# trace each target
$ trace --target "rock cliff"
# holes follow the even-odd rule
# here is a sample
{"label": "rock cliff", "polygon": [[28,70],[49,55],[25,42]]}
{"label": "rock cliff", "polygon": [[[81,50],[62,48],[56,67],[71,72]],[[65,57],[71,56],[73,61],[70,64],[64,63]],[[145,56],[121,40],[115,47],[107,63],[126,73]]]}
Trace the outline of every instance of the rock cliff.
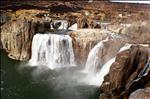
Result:
{"label": "rock cliff", "polygon": [[[112,48],[113,51],[112,52],[110,56],[112,59],[112,55],[113,57],[116,50],[122,46],[123,46],[124,43],[127,42],[127,39],[121,35],[118,35],[118,37],[114,34],[116,36],[112,36],[113,33],[110,32],[102,29],[81,29],[67,33],[72,37],[73,41],[73,46],[75,57],[77,64],[81,65],[85,65],[85,63],[87,59],[89,53],[92,48],[99,42],[107,38],[107,37],[110,38],[104,45],[105,45],[103,49],[105,51],[98,53],[101,54],[101,53],[105,54]],[[104,56],[103,59],[105,60],[104,64],[108,59],[109,61],[109,55]]]}
{"label": "rock cliff", "polygon": [[11,58],[18,60],[26,60],[30,58],[31,48],[32,38],[35,33],[34,26],[35,24],[31,22],[33,21],[21,20],[12,20],[1,26],[1,47],[9,53],[8,56]]}
{"label": "rock cliff", "polygon": [[84,65],[86,61],[89,51],[100,41],[104,39],[108,36],[106,33],[101,31],[102,30],[94,29],[96,30],[90,29],[79,29],[81,30],[74,31],[69,33],[69,34],[73,39],[73,46],[75,57],[77,64]]}
{"label": "rock cliff", "polygon": [[109,72],[105,77],[105,79],[103,83],[100,88],[101,92],[100,97],[100,99],[121,99],[128,98],[131,93],[132,92],[140,88],[147,87],[149,87],[150,79],[150,69],[148,60],[150,57],[150,47],[145,47],[138,45],[132,45],[130,48],[130,49],[119,52],[114,63],[112,65]]}

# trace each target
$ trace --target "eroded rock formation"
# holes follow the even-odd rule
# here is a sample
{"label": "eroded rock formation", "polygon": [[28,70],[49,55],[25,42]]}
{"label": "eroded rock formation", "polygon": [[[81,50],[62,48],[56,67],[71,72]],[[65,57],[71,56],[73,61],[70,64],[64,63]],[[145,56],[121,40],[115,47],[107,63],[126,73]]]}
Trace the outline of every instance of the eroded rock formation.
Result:
{"label": "eroded rock formation", "polygon": [[8,22],[2,26],[1,27],[1,47],[9,53],[8,56],[11,58],[19,60],[26,60],[30,58],[31,48],[32,38],[35,33],[35,32],[34,28],[35,24],[31,22],[33,21],[21,20],[13,20]]}
{"label": "eroded rock formation", "polygon": [[109,72],[105,77],[105,79],[103,83],[100,88],[101,92],[100,97],[100,99],[124,99],[128,98],[128,97],[131,93],[132,92],[140,88],[147,87],[149,87],[150,79],[150,74],[149,67],[145,67],[148,65],[145,65],[150,63],[148,63],[148,59],[150,56],[150,47],[145,47],[138,45],[132,45],[130,49],[123,51],[119,53],[118,54],[115,61],[112,65]]}

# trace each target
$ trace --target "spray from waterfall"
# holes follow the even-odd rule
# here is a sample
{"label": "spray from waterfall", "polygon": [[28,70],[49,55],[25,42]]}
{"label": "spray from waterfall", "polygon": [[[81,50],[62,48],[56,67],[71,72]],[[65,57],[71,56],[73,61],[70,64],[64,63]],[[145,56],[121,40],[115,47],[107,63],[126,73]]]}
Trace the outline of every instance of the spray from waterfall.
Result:
{"label": "spray from waterfall", "polygon": [[32,54],[31,58],[29,62],[32,65],[45,65],[49,67],[51,69],[67,66],[71,66],[75,65],[74,59],[74,55],[72,45],[72,40],[70,36],[69,35],[65,35],[49,34],[37,34],[33,37],[32,48]]}
{"label": "spray from waterfall", "polygon": [[111,66],[114,61],[115,63],[115,58],[113,58],[111,59],[103,65],[99,71],[100,72],[95,73],[94,75],[90,73],[88,73],[86,77],[84,79],[80,80],[80,82],[90,85],[100,86],[104,80],[105,75],[108,74],[109,70],[110,70],[110,66]]}
{"label": "spray from waterfall", "polygon": [[108,40],[108,36],[105,40],[100,41],[97,45],[95,45],[89,53],[86,63],[85,67],[86,68],[82,71],[88,75],[81,81],[84,82],[90,85],[99,85],[97,86],[101,85],[104,80],[104,76],[109,72],[110,67],[115,60],[116,54],[117,56],[118,51],[123,49],[125,48],[121,48],[121,47],[123,43],[123,42],[120,41],[120,37],[119,40],[117,36],[117,38],[113,36],[113,38],[109,38]]}
{"label": "spray from waterfall", "polygon": [[[108,36],[105,40],[100,41],[97,45],[95,45],[89,53],[85,67],[84,72],[80,72],[78,71],[82,69],[76,68],[73,69],[72,74],[70,74],[69,68],[75,65],[75,63],[74,54],[72,44],[72,39],[69,35],[47,34],[37,34],[33,37],[32,48],[32,56],[29,62],[32,65],[37,65],[39,66],[44,65],[50,68],[51,69],[66,67],[67,71],[65,71],[65,73],[59,77],[55,78],[56,80],[57,78],[60,83],[63,81],[63,82],[67,81],[75,81],[79,83],[77,84],[81,84],[94,85],[99,86],[103,81],[104,80],[104,76],[108,73],[111,65],[115,60],[115,58],[114,58],[122,45],[122,44],[120,41],[118,44],[118,39],[113,38],[109,38],[108,40]],[[63,80],[63,79],[67,79],[64,81]],[[64,69],[60,69],[58,70],[62,70]]]}

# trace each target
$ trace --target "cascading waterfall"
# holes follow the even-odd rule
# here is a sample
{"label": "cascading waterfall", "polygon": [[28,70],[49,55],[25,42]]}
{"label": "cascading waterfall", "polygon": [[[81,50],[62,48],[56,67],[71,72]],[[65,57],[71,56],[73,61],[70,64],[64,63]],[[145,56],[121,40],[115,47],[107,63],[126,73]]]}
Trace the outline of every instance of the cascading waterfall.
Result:
{"label": "cascading waterfall", "polygon": [[90,52],[88,56],[87,61],[85,66],[85,70],[84,71],[86,72],[96,74],[94,73],[99,72],[97,70],[101,68],[100,65],[101,67],[101,61],[102,61],[99,55],[102,55],[103,51],[103,43],[108,41],[108,38],[106,38],[106,39],[101,41],[96,45],[94,47]]}
{"label": "cascading waterfall", "polygon": [[94,75],[99,72],[106,62],[107,62],[112,58],[116,56],[116,55],[123,43],[121,40],[122,38],[122,36],[116,34],[110,31],[106,30],[103,31],[105,32],[110,36],[108,37],[104,40],[100,41],[97,45],[95,45],[89,53],[88,57],[86,62],[85,69],[84,71],[88,73],[94,74]]}
{"label": "cascading waterfall", "polygon": [[121,45],[122,47],[122,42],[120,42],[118,43],[119,40],[115,39],[118,38],[120,39],[120,37],[113,36],[112,38],[114,39],[108,39],[108,37],[104,40],[100,41],[97,45],[95,45],[89,53],[85,67],[84,72],[88,74],[87,75],[83,81],[81,81],[90,85],[97,85],[97,86],[101,85],[104,80],[104,76],[109,72],[110,68],[110,67],[115,60],[115,55],[116,57],[118,50],[119,52],[123,49],[122,48],[120,49]]}
{"label": "cascading waterfall", "polygon": [[[105,75],[108,73],[113,62],[115,62],[115,58],[116,60],[115,56],[114,58],[110,58],[109,61],[105,62],[105,64],[101,65],[100,61],[101,62],[102,62],[100,58],[99,56],[98,58],[98,53],[101,54],[102,54],[100,50],[102,50],[103,46],[103,43],[109,40],[107,39],[105,40],[104,40],[98,43],[90,52],[87,60],[85,69],[88,74],[82,82],[86,83],[90,85],[99,85],[97,86],[101,85],[104,80]],[[117,49],[117,53],[116,54],[121,52],[130,48],[132,44],[126,44],[118,50]],[[96,69],[99,68],[96,66],[101,66],[101,68],[100,69]],[[144,46],[148,46],[146,45],[141,45]],[[97,71],[99,72],[94,72]]]}
{"label": "cascading waterfall", "polygon": [[105,63],[99,71],[100,72],[95,73],[95,75],[94,75],[90,73],[88,73],[88,75],[82,80],[80,81],[83,82],[89,85],[93,85],[100,86],[104,80],[105,75],[109,72],[110,68],[110,66],[111,66],[113,62],[115,62],[116,57],[115,59],[115,57],[111,59]]}
{"label": "cascading waterfall", "polygon": [[[32,56],[29,62],[32,65],[45,65],[49,67],[51,69],[63,67],[68,66],[74,66],[75,64],[74,54],[72,44],[72,39],[69,35],[47,34],[37,34],[33,37],[32,48]],[[82,79],[79,80],[79,82],[82,81],[80,82],[86,83],[90,85],[98,85],[98,86],[103,82],[104,78],[104,77],[109,71],[111,65],[115,60],[115,58],[114,58],[118,51],[119,51],[121,43],[115,43],[118,42],[116,39],[108,39],[108,36],[106,39],[101,41],[96,45],[95,45],[89,53],[85,67],[84,71],[87,75]],[[116,36],[113,38],[117,38]],[[110,46],[112,47],[107,47]]]}
{"label": "cascading waterfall", "polygon": [[100,71],[96,76],[97,76],[97,79],[99,79],[99,83],[97,83],[101,85],[104,80],[105,75],[109,73],[110,67],[111,66],[114,61],[115,63],[115,59],[117,58],[113,58],[111,59],[103,65],[102,69]]}
{"label": "cascading waterfall", "polygon": [[75,65],[74,59],[74,55],[72,45],[72,40],[70,36],[69,35],[65,35],[49,34],[36,34],[35,36],[34,34],[32,45],[32,54],[31,58],[29,62],[32,65],[45,65],[49,67],[51,69],[67,66],[71,66]]}

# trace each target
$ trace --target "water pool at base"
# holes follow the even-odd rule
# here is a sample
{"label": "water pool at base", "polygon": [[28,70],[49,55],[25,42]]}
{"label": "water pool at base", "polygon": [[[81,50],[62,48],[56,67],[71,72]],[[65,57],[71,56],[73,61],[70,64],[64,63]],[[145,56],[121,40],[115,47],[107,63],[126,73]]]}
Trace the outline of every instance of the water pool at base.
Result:
{"label": "water pool at base", "polygon": [[80,83],[77,82],[77,79],[84,78],[84,75],[80,75],[77,71],[78,71],[82,68],[76,67],[64,68],[57,70],[51,70],[46,67],[42,66],[39,67],[23,66],[23,63],[19,61],[13,60],[7,57],[7,54],[3,51],[2,50],[0,54],[1,56],[1,98],[4,99],[98,99],[99,93],[98,87],[96,86],[89,85]]}

